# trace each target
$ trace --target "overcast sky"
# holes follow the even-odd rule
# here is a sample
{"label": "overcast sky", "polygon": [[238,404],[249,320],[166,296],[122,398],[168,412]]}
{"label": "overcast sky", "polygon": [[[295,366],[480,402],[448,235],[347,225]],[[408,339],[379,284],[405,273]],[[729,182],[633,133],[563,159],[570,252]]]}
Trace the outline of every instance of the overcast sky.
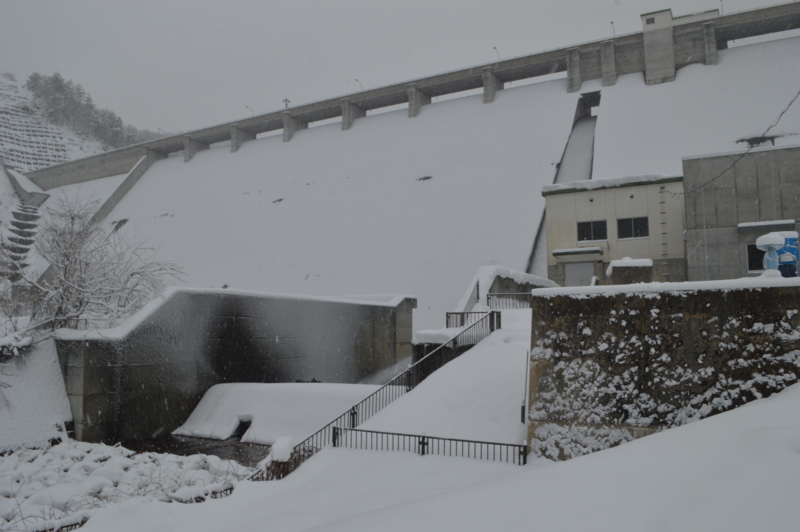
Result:
{"label": "overcast sky", "polygon": [[[85,87],[98,106],[114,110],[124,121],[138,127],[171,132],[186,131],[251,116],[247,106],[259,114],[283,108],[282,99],[289,98],[294,106],[361,90],[356,77],[366,89],[497,60],[497,52],[503,59],[611,36],[613,20],[616,34],[641,31],[640,14],[671,7],[675,16],[719,8],[719,0],[452,0],[237,0],[0,0],[0,72],[12,72],[23,83],[30,73],[52,74],[57,71]],[[726,13],[775,4],[777,0],[723,0]]]}

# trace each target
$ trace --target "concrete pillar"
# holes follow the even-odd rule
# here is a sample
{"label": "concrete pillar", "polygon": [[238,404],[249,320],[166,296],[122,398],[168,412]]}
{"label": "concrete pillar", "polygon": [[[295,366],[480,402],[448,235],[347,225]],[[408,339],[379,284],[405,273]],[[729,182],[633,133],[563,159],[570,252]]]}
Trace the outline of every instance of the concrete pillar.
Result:
{"label": "concrete pillar", "polygon": [[567,81],[568,83],[567,92],[571,93],[580,91],[582,85],[582,81],[580,65],[580,50],[577,48],[571,48],[566,51],[567,75]]}
{"label": "concrete pillar", "polygon": [[717,45],[715,31],[715,26],[713,22],[708,22],[703,24],[704,47],[705,51],[705,65],[712,65],[717,64],[718,59],[717,52]]}
{"label": "concrete pillar", "polygon": [[251,141],[255,139],[256,135],[252,133],[246,131],[239,128],[237,124],[233,124],[230,126],[231,140],[231,153],[236,153],[244,142]]}
{"label": "concrete pillar", "polygon": [[650,85],[674,81],[676,72],[674,50],[673,19],[671,9],[642,15],[645,65],[645,84]]}
{"label": "concrete pillar", "polygon": [[495,97],[496,93],[504,88],[504,84],[494,75],[491,67],[485,67],[482,71],[484,93],[483,104],[492,103]]}
{"label": "concrete pillar", "polygon": [[143,155],[148,159],[151,164],[156,161],[168,157],[165,153],[154,149],[148,146],[144,146]]}
{"label": "concrete pillar", "polygon": [[412,83],[407,88],[409,104],[408,113],[408,117],[412,118],[418,115],[421,107],[431,103],[431,98],[418,89],[416,85]]}
{"label": "concrete pillar", "polygon": [[357,118],[362,118],[366,116],[366,111],[350,103],[350,98],[345,98],[341,100],[342,114],[342,131],[349,130],[354,122]]}
{"label": "concrete pillar", "polygon": [[615,54],[615,43],[612,41],[605,41],[600,44],[600,46],[602,81],[602,86],[611,86],[615,85],[617,78],[617,72]]}
{"label": "concrete pillar", "polygon": [[189,162],[198,151],[207,150],[210,146],[207,144],[203,143],[191,138],[188,134],[183,137],[184,151],[184,162]]}
{"label": "concrete pillar", "polygon": [[284,111],[283,116],[283,141],[287,142],[291,140],[295,132],[308,128],[308,124],[292,117],[290,111]]}

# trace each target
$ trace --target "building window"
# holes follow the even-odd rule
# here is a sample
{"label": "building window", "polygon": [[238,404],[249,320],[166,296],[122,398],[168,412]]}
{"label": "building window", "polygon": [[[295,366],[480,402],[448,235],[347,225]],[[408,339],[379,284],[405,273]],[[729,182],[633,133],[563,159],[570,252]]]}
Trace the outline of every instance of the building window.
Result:
{"label": "building window", "polygon": [[607,222],[603,219],[602,221],[578,222],[578,241],[607,240]]}
{"label": "building window", "polygon": [[765,251],[758,249],[755,244],[747,244],[747,256],[748,272],[757,272],[764,271],[763,262]]}
{"label": "building window", "polygon": [[649,237],[649,228],[648,217],[640,217],[636,218],[618,219],[618,239]]}
{"label": "building window", "polygon": [[655,18],[653,17],[650,17],[646,18],[646,24],[649,25],[650,25],[655,23]]}

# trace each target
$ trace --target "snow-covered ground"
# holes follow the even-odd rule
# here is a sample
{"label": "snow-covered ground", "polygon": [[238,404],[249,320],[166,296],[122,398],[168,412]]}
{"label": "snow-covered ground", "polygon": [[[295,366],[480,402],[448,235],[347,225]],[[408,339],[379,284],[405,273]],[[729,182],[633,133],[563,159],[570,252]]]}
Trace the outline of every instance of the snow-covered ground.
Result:
{"label": "snow-covered ground", "polygon": [[[358,531],[419,529],[441,532],[527,529],[535,526],[544,530],[640,531],[645,530],[715,530],[736,531],[796,529],[800,494],[795,485],[800,474],[800,386],[796,385],[783,392],[726,413],[657,434],[608,450],[560,463],[531,457],[527,466],[397,452],[324,449],[284,480],[258,483],[238,482],[232,496],[195,505],[165,504],[137,497],[98,509],[83,529],[87,532],[148,530],[154,532],[260,530],[267,525],[279,531],[324,530]],[[513,438],[513,422],[519,424],[520,387],[516,379],[523,379],[526,340],[511,327],[495,333],[477,347],[441,370],[409,394],[374,418],[372,428],[392,420],[391,430],[425,430],[428,435],[471,435]],[[498,435],[478,432],[475,427],[482,423],[494,424]],[[467,382],[448,395],[434,383],[447,381],[447,389]],[[423,411],[411,407],[415,394],[427,398],[418,405]],[[493,409],[497,411],[495,422],[485,416]],[[477,386],[481,373],[485,374],[483,390]],[[469,417],[473,411],[480,422]]]}

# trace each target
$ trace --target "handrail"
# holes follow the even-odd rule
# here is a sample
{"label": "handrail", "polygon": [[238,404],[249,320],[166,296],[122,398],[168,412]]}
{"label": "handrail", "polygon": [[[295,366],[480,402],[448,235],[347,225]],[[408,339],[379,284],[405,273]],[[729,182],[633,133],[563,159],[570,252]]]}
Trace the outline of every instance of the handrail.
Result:
{"label": "handrail", "polygon": [[531,308],[531,291],[526,292],[512,293],[491,293],[487,294],[487,306],[491,309],[495,310],[510,309],[524,309]]}
{"label": "handrail", "polygon": [[292,465],[290,469],[277,476],[265,468],[254,472],[248,479],[253,480],[264,480],[283,477],[324,447],[332,443],[334,429],[353,429],[393,402],[413,389],[428,376],[450,360],[445,360],[446,350],[476,344],[496,329],[500,329],[500,312],[490,311],[485,313],[484,317],[462,330],[367,397],[308,437],[294,446],[291,461]]}
{"label": "handrail", "polygon": [[344,447],[356,449],[398,451],[414,452],[421,455],[428,455],[453,456],[477,459],[508,462],[520,465],[526,465],[529,451],[527,442],[520,444],[515,444],[446,438],[432,436],[407,434],[334,427],[333,432],[333,447]]}

